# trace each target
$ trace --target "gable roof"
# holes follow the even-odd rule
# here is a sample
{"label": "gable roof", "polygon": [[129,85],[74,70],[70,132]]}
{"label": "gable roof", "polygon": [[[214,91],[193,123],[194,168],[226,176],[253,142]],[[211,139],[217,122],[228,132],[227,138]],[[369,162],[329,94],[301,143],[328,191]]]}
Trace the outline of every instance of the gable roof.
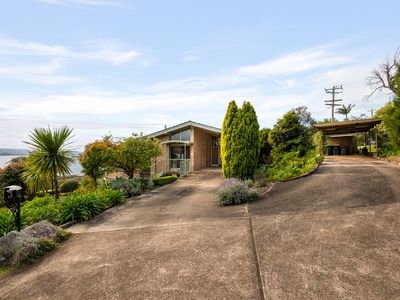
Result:
{"label": "gable roof", "polygon": [[221,133],[221,129],[211,126],[195,122],[189,120],[183,123],[158,131],[148,135],[146,136],[151,137],[158,137],[164,135],[183,129],[191,127],[194,127],[202,129],[208,131],[219,134]]}

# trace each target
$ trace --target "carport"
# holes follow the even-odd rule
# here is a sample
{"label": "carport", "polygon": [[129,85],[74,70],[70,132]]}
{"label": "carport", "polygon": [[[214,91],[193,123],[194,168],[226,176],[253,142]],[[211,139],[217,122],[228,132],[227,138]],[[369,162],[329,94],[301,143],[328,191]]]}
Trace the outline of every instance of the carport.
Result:
{"label": "carport", "polygon": [[357,138],[355,134],[364,133],[364,144],[365,146],[361,152],[366,155],[372,155],[371,141],[373,136],[375,138],[374,142],[377,153],[378,149],[376,126],[383,121],[380,119],[367,119],[365,120],[359,120],[339,122],[334,122],[320,123],[315,125],[315,128],[323,133],[324,137],[324,146],[325,154],[330,155],[345,155],[356,154],[358,153],[357,144]]}

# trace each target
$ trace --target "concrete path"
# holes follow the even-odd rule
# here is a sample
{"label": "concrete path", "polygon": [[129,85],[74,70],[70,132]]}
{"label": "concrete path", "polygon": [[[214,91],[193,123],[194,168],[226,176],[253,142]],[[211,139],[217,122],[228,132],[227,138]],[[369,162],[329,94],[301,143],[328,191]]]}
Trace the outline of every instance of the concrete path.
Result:
{"label": "concrete path", "polygon": [[[87,223],[75,225],[71,229],[76,234],[58,249],[38,262],[0,280],[0,298],[9,299],[246,299],[313,299],[328,298],[385,299],[396,298],[400,293],[400,168],[376,160],[354,157],[328,157],[314,175],[294,181],[275,185],[267,197],[248,206],[219,207],[216,203],[215,190],[222,180],[219,170],[211,169],[193,175],[115,208]],[[248,217],[248,208],[252,217]]]}

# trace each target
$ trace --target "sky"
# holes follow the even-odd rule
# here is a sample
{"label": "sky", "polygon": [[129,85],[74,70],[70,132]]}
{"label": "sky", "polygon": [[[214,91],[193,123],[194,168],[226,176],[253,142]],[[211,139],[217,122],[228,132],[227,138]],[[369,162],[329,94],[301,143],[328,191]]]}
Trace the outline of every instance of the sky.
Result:
{"label": "sky", "polygon": [[17,0],[1,2],[0,7],[0,148],[24,148],[30,130],[39,127],[57,127],[65,125],[74,128],[73,148],[81,151],[85,145],[107,134],[124,138],[134,133],[149,133],[190,120],[221,128],[228,102],[235,99],[240,106],[243,101],[250,101],[256,110],[260,127],[272,127],[284,113],[295,107],[306,105],[317,120],[330,117],[330,110],[323,104],[329,97],[323,89],[336,85],[343,85],[343,104],[356,104],[352,114],[358,115],[383,106],[391,96],[381,92],[368,99],[364,97],[371,91],[365,81],[371,71],[378,66],[400,46],[399,1],[287,1],[229,1],[75,0]]}

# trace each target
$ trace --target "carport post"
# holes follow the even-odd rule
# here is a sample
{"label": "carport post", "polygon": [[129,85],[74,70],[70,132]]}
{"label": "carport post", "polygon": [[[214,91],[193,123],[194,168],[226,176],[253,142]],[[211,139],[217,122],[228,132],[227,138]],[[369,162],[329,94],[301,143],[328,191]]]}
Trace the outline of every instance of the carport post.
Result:
{"label": "carport post", "polygon": [[375,127],[375,145],[376,149],[377,157],[379,157],[378,146],[378,129],[379,128]]}

